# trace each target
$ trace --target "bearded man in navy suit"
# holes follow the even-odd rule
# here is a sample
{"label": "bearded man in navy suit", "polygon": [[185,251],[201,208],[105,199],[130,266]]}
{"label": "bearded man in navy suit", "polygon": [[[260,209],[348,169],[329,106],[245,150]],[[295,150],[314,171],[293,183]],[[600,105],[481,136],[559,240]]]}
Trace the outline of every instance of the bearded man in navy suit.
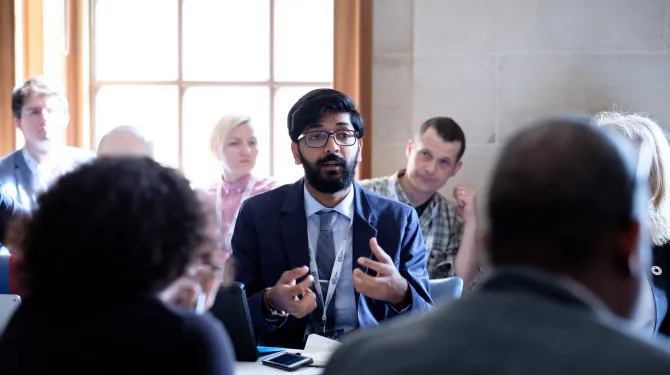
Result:
{"label": "bearded man in navy suit", "polygon": [[363,189],[353,181],[356,165],[361,159],[364,131],[363,119],[351,98],[340,92],[330,89],[317,89],[306,94],[295,103],[288,115],[288,130],[292,143],[291,148],[296,163],[303,166],[306,175],[298,181],[250,198],[243,204],[236,223],[232,243],[237,280],[245,285],[254,328],[259,344],[296,348],[302,348],[308,335],[312,333],[336,338],[363,327],[376,326],[385,320],[410,312],[430,310],[433,304],[429,294],[428,274],[426,266],[427,254],[416,213],[411,207]]}

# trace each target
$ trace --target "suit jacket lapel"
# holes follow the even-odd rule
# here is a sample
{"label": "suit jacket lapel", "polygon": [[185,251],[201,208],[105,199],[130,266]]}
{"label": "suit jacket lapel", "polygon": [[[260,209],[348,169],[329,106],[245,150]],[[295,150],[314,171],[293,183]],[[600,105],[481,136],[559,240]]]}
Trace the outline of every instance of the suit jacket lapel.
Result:
{"label": "suit jacket lapel", "polygon": [[304,203],[303,178],[295,183],[287,196],[281,209],[282,215],[280,219],[281,230],[284,244],[289,261],[291,269],[303,266],[309,266],[309,251],[307,231],[307,221],[305,213]]}
{"label": "suit jacket lapel", "polygon": [[[355,182],[353,183],[355,196],[354,201],[353,245],[353,254],[352,269],[359,268],[366,274],[369,269],[358,264],[357,259],[360,257],[372,258],[372,252],[369,243],[370,239],[377,236],[377,218],[372,207],[369,203],[365,191]],[[356,301],[359,297],[359,294],[356,290]]]}
{"label": "suit jacket lapel", "polygon": [[34,191],[34,187],[33,174],[24,157],[22,150],[18,150],[15,156],[15,167],[16,185],[17,201],[22,205],[31,209],[36,207],[36,199]]}

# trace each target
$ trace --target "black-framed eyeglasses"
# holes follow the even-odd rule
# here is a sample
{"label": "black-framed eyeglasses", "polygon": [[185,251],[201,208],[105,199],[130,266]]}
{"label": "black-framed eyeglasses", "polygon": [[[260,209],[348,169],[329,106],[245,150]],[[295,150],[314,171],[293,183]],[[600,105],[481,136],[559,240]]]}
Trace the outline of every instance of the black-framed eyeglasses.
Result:
{"label": "black-framed eyeglasses", "polygon": [[351,146],[355,144],[359,137],[359,133],[357,131],[349,130],[339,130],[334,132],[322,131],[312,131],[305,133],[298,137],[298,141],[304,138],[307,146],[311,148],[320,148],[326,145],[330,136],[332,136],[336,144],[342,146]]}

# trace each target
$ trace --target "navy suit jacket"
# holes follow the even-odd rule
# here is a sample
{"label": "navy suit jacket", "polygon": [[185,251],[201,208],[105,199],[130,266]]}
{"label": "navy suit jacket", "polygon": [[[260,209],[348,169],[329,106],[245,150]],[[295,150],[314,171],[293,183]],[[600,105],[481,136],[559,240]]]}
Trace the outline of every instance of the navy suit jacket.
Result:
{"label": "navy suit jacket", "polygon": [[653,265],[658,267],[662,270],[660,275],[654,275],[649,271],[648,276],[651,280],[651,285],[655,301],[657,317],[656,320],[655,332],[659,333],[665,336],[670,336],[670,319],[668,297],[670,297],[670,244],[666,244],[665,246],[653,246]]}
{"label": "navy suit jacket", "polygon": [[[255,333],[259,344],[302,349],[309,316],[300,319],[290,316],[282,326],[276,327],[268,323],[263,315],[262,296],[265,289],[274,286],[284,271],[310,264],[307,231],[307,220],[304,207],[304,183],[302,179],[291,185],[286,185],[250,198],[244,202],[236,222],[232,243],[236,279],[245,285]],[[411,311],[430,310],[433,305],[429,292],[429,279],[426,265],[427,253],[415,211],[409,206],[365,190],[354,182],[353,266],[374,276],[375,272],[359,265],[356,261],[360,256],[374,259],[368,241],[375,236],[380,246],[389,255],[404,278],[408,281],[412,300]],[[374,326],[399,314],[386,302],[372,299],[355,292],[359,327]]]}

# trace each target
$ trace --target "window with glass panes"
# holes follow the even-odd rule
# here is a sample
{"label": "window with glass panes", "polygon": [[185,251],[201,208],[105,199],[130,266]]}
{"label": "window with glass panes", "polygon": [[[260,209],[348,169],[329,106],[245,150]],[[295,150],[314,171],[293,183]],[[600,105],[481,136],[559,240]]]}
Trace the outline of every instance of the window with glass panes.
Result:
{"label": "window with glass panes", "polygon": [[213,181],[220,175],[220,166],[213,161],[209,151],[209,131],[220,117],[229,113],[245,113],[251,116],[258,139],[259,153],[254,174],[271,175],[283,182],[292,182],[303,174],[301,167],[294,164],[286,127],[286,116],[293,103],[305,93],[315,88],[333,86],[333,36],[334,0],[94,0],[91,9],[91,106],[92,142],[96,145],[105,133],[118,125],[135,125],[141,127],[154,139],[156,156],[159,161],[180,168],[195,183]]}

